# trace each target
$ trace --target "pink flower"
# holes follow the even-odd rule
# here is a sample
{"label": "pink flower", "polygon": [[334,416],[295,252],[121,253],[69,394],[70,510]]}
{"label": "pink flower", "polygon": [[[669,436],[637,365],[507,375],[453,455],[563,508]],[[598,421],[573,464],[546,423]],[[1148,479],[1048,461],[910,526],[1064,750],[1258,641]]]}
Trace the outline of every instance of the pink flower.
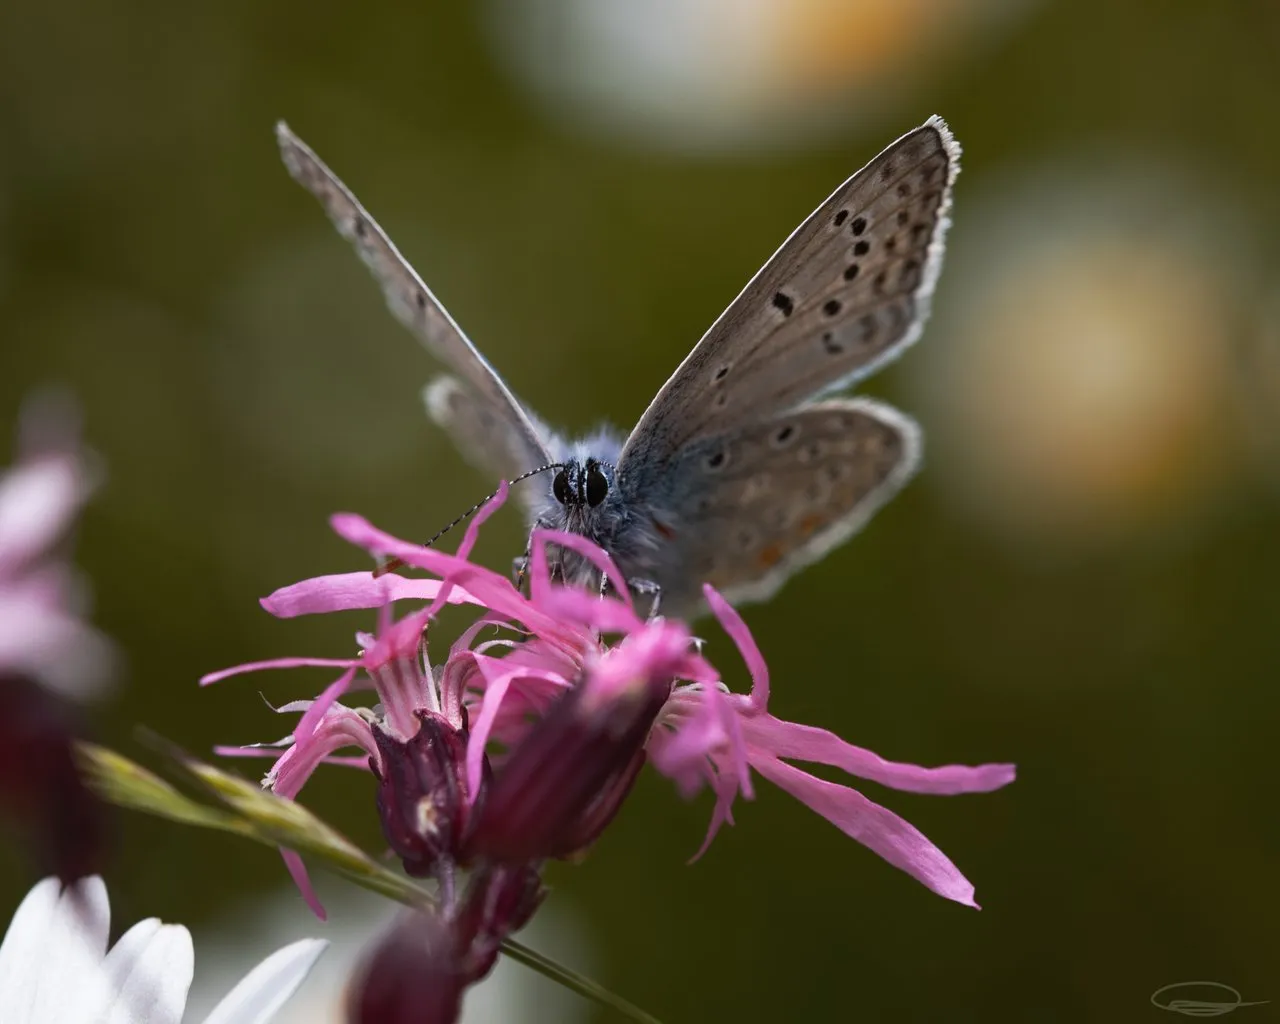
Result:
{"label": "pink flower", "polygon": [[[404,542],[347,513],[332,518],[336,533],[377,557],[390,556],[435,575],[428,579],[355,573],[311,579],[277,591],[261,603],[280,618],[355,608],[378,609],[377,636],[362,636],[360,656],[338,660],[292,658],[246,665],[204,677],[205,684],[243,671],[310,665],[340,667],[341,675],[314,701],[297,701],[279,710],[304,713],[292,737],[273,747],[223,749],[225,753],[279,755],[264,784],[291,798],[320,763],[366,761],[382,782],[398,774],[397,793],[410,796],[383,827],[394,847],[409,832],[419,841],[411,859],[425,874],[437,871],[442,850],[461,863],[524,863],[572,853],[590,844],[612,817],[646,758],[687,796],[708,785],[716,800],[703,850],[730,815],[736,795],[752,798],[752,770],[786,790],[851,836],[943,896],[973,906],[973,888],[946,856],[909,823],[850,788],[809,775],[791,761],[826,764],[893,788],[939,795],[989,791],[1013,781],[1013,765],[924,767],[888,762],[821,729],[781,721],[769,713],[766,663],[741,618],[711,587],[704,588],[710,607],[740,650],[754,679],[750,695],[730,693],[682,623],[639,619],[627,595],[599,597],[551,583],[546,545],[566,546],[589,558],[612,579],[622,578],[605,553],[580,537],[543,531],[534,536],[527,598],[506,578],[467,560],[481,523],[506,497],[505,488],[473,521],[456,556]],[[482,613],[451,647],[443,666],[433,669],[426,657],[426,625],[445,603],[476,605]],[[376,690],[380,709],[351,709],[336,701],[357,686]],[[389,608],[409,599],[428,603],[396,621]],[[389,742],[406,752],[396,768],[388,758]],[[361,759],[340,759],[337,752],[351,746],[364,751]],[[294,874],[309,893],[295,857]]]}
{"label": "pink flower", "polygon": [[78,426],[76,415],[64,402],[49,397],[29,404],[23,418],[17,464],[0,475],[0,675],[25,677],[65,696],[82,697],[98,694],[114,668],[111,645],[79,617],[82,586],[58,545],[67,537],[82,506],[93,489],[93,476],[77,440]]}
{"label": "pink flower", "polygon": [[103,850],[101,809],[84,786],[75,764],[73,747],[80,728],[71,700],[99,694],[113,670],[115,657],[111,645],[78,616],[82,587],[61,548],[93,486],[87,458],[78,446],[78,417],[66,402],[49,396],[27,406],[20,431],[18,464],[0,475],[0,806],[26,824],[39,843],[46,866],[67,882],[95,870]]}

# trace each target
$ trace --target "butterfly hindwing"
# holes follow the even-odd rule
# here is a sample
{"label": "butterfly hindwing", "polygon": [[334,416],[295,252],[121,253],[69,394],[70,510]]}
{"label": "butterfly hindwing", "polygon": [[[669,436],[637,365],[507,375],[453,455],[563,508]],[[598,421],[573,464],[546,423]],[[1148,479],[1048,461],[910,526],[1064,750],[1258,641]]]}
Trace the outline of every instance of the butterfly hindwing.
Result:
{"label": "butterfly hindwing", "polygon": [[767,599],[792,573],[813,562],[854,533],[912,477],[919,463],[923,439],[916,423],[889,406],[864,398],[824,400],[750,425],[731,434],[698,442],[681,453],[671,466],[673,477],[689,480],[691,486],[679,488],[680,498],[672,501],[669,518],[657,517],[671,538],[672,554],[681,574],[691,580],[709,582],[735,602]]}

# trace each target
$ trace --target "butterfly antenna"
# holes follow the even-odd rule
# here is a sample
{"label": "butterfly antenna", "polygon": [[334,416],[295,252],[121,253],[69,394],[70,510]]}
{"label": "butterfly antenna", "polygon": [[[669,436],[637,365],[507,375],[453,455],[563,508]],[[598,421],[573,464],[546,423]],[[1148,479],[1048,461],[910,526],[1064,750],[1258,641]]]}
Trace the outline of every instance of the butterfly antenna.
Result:
{"label": "butterfly antenna", "polygon": [[[437,532],[421,546],[432,547],[440,538],[481,509],[499,493],[494,491],[457,517]],[[534,476],[552,469],[562,468],[562,463],[551,463],[522,474],[511,479],[508,484],[513,485]],[[377,578],[404,566],[403,559],[393,558],[376,567],[372,575]]]}

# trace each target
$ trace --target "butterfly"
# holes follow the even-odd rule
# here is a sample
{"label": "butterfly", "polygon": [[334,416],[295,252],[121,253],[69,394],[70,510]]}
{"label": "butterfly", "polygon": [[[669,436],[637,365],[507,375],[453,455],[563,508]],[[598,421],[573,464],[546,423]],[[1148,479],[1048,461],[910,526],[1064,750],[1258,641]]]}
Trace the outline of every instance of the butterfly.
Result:
{"label": "butterfly", "polygon": [[[923,437],[917,423],[887,404],[860,397],[822,397],[849,387],[900,354],[920,336],[941,266],[960,149],[943,120],[935,116],[897,140],[846,181],[793,232],[715,322],[665,383],[627,437],[606,430],[574,443],[559,437],[519,401],[350,191],[282,121],[276,127],[282,158],[292,176],[317,198],[342,236],[351,241],[381,286],[391,311],[448,370],[423,391],[428,412],[473,463],[498,478],[534,475],[522,492],[530,525],[584,535],[608,552],[633,591],[650,593],[666,613],[694,617],[701,609],[704,580],[735,604],[767,599],[793,574],[849,538],[913,476],[919,464]],[[561,549],[553,568],[569,583],[602,587],[609,583],[581,554]]]}

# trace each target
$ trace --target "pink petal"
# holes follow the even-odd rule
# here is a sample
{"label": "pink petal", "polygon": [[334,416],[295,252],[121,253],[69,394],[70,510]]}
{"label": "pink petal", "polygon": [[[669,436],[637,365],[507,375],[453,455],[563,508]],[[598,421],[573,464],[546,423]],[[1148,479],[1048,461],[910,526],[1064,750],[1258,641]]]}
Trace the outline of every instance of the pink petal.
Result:
{"label": "pink petal", "polygon": [[536,632],[548,635],[564,634],[565,630],[554,618],[539,611],[523,597],[506,577],[449,554],[419,545],[411,545],[379,530],[362,517],[348,512],[332,516],[330,522],[335,531],[346,540],[375,554],[394,556],[406,564],[427,570],[466,587],[481,605],[506,617],[519,620]]}
{"label": "pink petal", "polygon": [[689,799],[699,792],[703,786],[709,783],[714,784],[715,778],[710,760],[702,757],[691,759],[678,754],[674,757],[668,755],[667,750],[681,733],[672,730],[660,719],[651,731],[646,743],[646,752],[650,763],[658,771],[674,781],[681,797]]}
{"label": "pink petal", "polygon": [[456,552],[457,558],[468,559],[478,539],[479,528],[487,520],[506,502],[509,492],[509,483],[502,479],[496,492],[481,507],[472,517],[464,533],[464,537]]}
{"label": "pink petal", "polygon": [[[675,735],[651,748],[651,760],[657,770],[678,782],[684,795],[690,795],[687,788],[693,780],[701,779],[700,764],[714,757],[718,765],[722,759],[728,759],[737,785],[750,800],[752,790],[745,743],[739,730],[736,714],[718,685],[703,685],[697,692],[699,697],[697,708],[690,717],[676,723]],[[687,688],[682,693],[683,700],[688,701],[689,692]]]}
{"label": "pink petal", "polygon": [[629,608],[634,608],[628,586],[623,585],[625,578],[611,558],[602,548],[583,536],[555,530],[537,529],[532,533],[532,543],[535,549],[542,548],[549,542],[574,551],[589,561],[598,569],[607,575],[617,588],[618,597]]}
{"label": "pink petal", "polygon": [[[561,643],[570,645],[580,642],[577,633],[567,624],[546,613],[524,597],[509,580],[472,565],[464,565],[450,577],[467,584],[470,589],[483,599],[484,605],[499,616],[522,623],[531,631],[549,639],[558,639]],[[484,577],[477,580],[475,576]]]}
{"label": "pink petal", "polygon": [[[457,550],[456,557],[464,560],[468,558],[477,541],[480,527],[494,512],[504,504],[508,496],[509,486],[506,480],[502,480],[497,491],[473,516],[464,533],[464,537]],[[446,579],[444,587],[428,608],[428,616],[434,616],[449,597],[454,585],[451,580]]]}
{"label": "pink petal", "polygon": [[728,752],[737,775],[738,786],[742,792],[745,799],[754,799],[753,786],[750,771],[748,748],[742,732],[742,720],[730,705],[729,697],[725,695],[718,703],[718,711],[729,738]]}
{"label": "pink petal", "polygon": [[540,598],[535,598],[543,609],[551,615],[582,624],[603,633],[629,633],[642,629],[644,625],[628,605],[612,598],[593,595],[579,589],[558,586],[549,588]]}
{"label": "pink petal", "polygon": [[366,650],[361,663],[368,670],[379,668],[395,660],[405,658],[417,660],[423,633],[430,615],[430,608],[424,608],[410,614],[395,622],[389,620],[382,622],[372,644]]}
{"label": "pink petal", "polygon": [[66,532],[87,495],[87,486],[77,461],[70,457],[42,457],[14,466],[0,476],[0,572],[10,572],[42,555]]}
{"label": "pink petal", "polygon": [[407,542],[375,527],[363,517],[352,513],[337,513],[330,517],[330,525],[343,539],[376,555],[390,555],[398,558],[406,564],[429,571],[442,578],[449,577],[462,569],[476,569],[493,582],[501,582],[514,592],[514,587],[506,577],[488,570],[484,570],[465,559],[433,548]]}
{"label": "pink petal", "polygon": [[556,672],[569,679],[576,679],[581,673],[588,650],[594,652],[598,647],[596,640],[583,634],[583,646],[567,648],[538,637],[531,637],[515,645],[506,658],[508,662]]}
{"label": "pink petal", "polygon": [[327,914],[316,893],[310,881],[308,873],[299,854],[292,850],[285,848],[280,848],[280,852],[287,868],[307,905],[321,921],[327,920]]}
{"label": "pink petal", "polygon": [[303,667],[349,667],[353,665],[352,659],[333,659],[298,657],[286,657],[244,664],[207,674],[200,678],[199,685],[205,686],[236,675],[264,670]]}
{"label": "pink petal", "polygon": [[355,667],[351,667],[343,675],[327,686],[303,715],[294,732],[295,743],[304,743],[310,738],[327,712],[348,689],[356,673]]}
{"label": "pink petal", "polygon": [[[445,589],[442,581],[433,579],[409,578],[392,573],[375,578],[371,572],[354,572],[312,578],[279,589],[260,601],[261,606],[272,615],[283,618],[345,610],[375,608],[400,600],[435,599]],[[480,603],[476,597],[460,587],[453,587],[446,598],[450,604]]]}
{"label": "pink petal", "polygon": [[530,542],[530,562],[528,571],[531,597],[534,603],[540,605],[550,590],[551,584],[546,547],[545,543]]}
{"label": "pink petal", "polygon": [[815,762],[840,768],[852,774],[898,790],[939,795],[949,795],[996,790],[1012,782],[1016,773],[1015,765],[998,763],[975,766],[951,765],[931,768],[888,761],[868,750],[849,744],[827,730],[780,720],[771,715],[745,717],[741,726],[751,748],[772,757]]}
{"label": "pink petal", "polygon": [[682,796],[687,797],[694,795],[701,779],[700,764],[726,738],[714,714],[707,709],[683,727],[679,733],[661,743],[650,747],[650,760],[656,770],[677,782]]}
{"label": "pink petal", "polygon": [[368,768],[370,759],[377,765],[380,757],[368,721],[355,711],[340,705],[332,705],[314,730],[306,737],[299,739],[280,754],[267,777],[267,783],[273,792],[284,799],[295,798],[318,766],[338,750],[354,746],[364,751],[363,766]]}
{"label": "pink petal", "polygon": [[333,755],[324,758],[322,763],[327,765],[353,768],[365,770],[369,770],[369,755]]}
{"label": "pink petal", "polygon": [[[474,800],[479,791],[482,774],[485,750],[493,724],[510,683],[516,673],[508,673],[488,681],[481,703],[481,710],[473,725],[467,742],[466,763],[466,778],[469,803]],[[477,665],[482,660],[477,658]]]}
{"label": "pink petal", "polygon": [[512,683],[518,680],[539,680],[562,688],[566,681],[557,673],[521,666],[511,669],[504,664],[505,659],[493,659],[476,656],[474,661],[486,679],[486,687],[481,703],[481,710],[471,731],[467,746],[466,765],[469,800],[473,800],[479,791],[485,748],[494,732],[494,725]]}
{"label": "pink petal", "polygon": [[687,863],[693,864],[703,856],[720,829],[725,824],[734,824],[732,813],[732,804],[738,790],[736,785],[727,780],[717,784],[713,777],[712,784],[716,797],[711,820],[701,845]]}
{"label": "pink petal", "polygon": [[453,727],[460,729],[463,723],[463,709],[469,682],[479,673],[474,664],[474,657],[469,651],[451,655],[444,667],[439,683],[439,689],[441,712]]}
{"label": "pink petal", "polygon": [[770,685],[767,664],[749,629],[737,611],[709,584],[704,584],[703,591],[710,609],[737,647],[747,666],[753,682],[750,698],[753,707],[762,711],[767,707]]}
{"label": "pink petal", "polygon": [[57,693],[77,699],[90,697],[101,690],[111,674],[117,660],[113,647],[103,636],[60,608],[50,607],[39,602],[35,588],[6,586],[0,593],[0,667],[24,675],[29,674]]}
{"label": "pink petal", "polygon": [[845,834],[858,841],[938,894],[968,906],[977,907],[973,887],[948,858],[920,832],[902,818],[871,801],[855,790],[819,779],[776,759],[765,757],[751,761],[758,772],[840,828]]}
{"label": "pink petal", "polygon": [[440,698],[443,712],[454,722],[453,716],[459,709],[463,694],[462,687],[450,686],[450,682],[458,677],[460,669],[465,676],[465,667],[459,664],[458,659],[462,658],[482,631],[491,627],[503,628],[509,625],[504,619],[493,615],[483,615],[464,630],[451,646],[440,682]]}

